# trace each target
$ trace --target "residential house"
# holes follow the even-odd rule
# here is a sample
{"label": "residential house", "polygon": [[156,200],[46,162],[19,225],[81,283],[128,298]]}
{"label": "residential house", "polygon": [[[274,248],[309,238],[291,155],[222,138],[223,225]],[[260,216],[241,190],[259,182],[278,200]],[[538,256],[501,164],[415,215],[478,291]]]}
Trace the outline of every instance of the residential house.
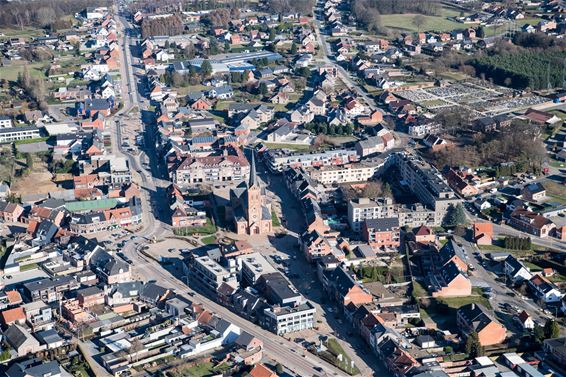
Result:
{"label": "residential house", "polygon": [[472,332],[476,332],[478,335],[479,341],[482,346],[490,346],[502,343],[506,337],[506,328],[500,323],[497,320],[489,310],[481,304],[477,303],[470,303],[459,308],[457,312],[457,326],[464,336],[468,336]]}
{"label": "residential house", "polygon": [[514,257],[513,255],[509,255],[505,260],[503,270],[505,275],[510,282],[514,284],[518,284],[531,279],[532,275],[528,268],[521,262]]}

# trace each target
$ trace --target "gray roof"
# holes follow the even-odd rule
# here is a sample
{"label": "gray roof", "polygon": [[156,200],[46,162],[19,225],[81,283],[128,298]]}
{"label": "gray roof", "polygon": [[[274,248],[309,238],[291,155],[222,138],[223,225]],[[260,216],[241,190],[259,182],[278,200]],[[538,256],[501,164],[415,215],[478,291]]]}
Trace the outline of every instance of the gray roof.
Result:
{"label": "gray roof", "polygon": [[365,222],[368,229],[373,229],[377,231],[389,231],[395,228],[399,228],[399,217],[393,217],[391,218],[369,219],[368,218]]}
{"label": "gray roof", "polygon": [[55,361],[44,362],[39,359],[35,358],[25,360],[15,363],[5,372],[7,377],[32,377],[55,376],[61,374],[61,369],[59,363]]}

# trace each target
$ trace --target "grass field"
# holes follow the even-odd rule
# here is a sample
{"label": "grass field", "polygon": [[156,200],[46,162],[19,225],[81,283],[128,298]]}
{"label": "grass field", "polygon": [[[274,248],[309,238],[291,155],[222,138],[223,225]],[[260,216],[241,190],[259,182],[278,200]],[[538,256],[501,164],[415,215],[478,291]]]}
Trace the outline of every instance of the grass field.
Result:
{"label": "grass field", "polygon": [[[416,14],[393,14],[389,15],[381,15],[381,22],[382,26],[392,29],[414,32],[418,32],[419,28],[413,24],[413,20]],[[448,19],[447,16],[439,15],[441,16],[424,16],[425,23],[421,26],[420,31],[451,31],[457,29],[464,29],[465,25]]]}
{"label": "grass field", "polygon": [[[13,81],[17,80],[19,72],[23,72],[24,68],[24,64],[20,64],[14,63],[13,65],[2,67],[0,67],[0,78],[10,80],[8,81]],[[31,76],[34,77],[45,77],[45,72],[46,66],[42,63],[36,63],[34,64],[28,64],[28,68]]]}
{"label": "grass field", "polygon": [[46,35],[44,30],[31,27],[26,27],[22,29],[12,28],[3,29],[5,28],[0,28],[0,39],[14,37],[19,37],[28,38]]}
{"label": "grass field", "polygon": [[216,243],[217,240],[215,236],[213,235],[208,235],[210,236],[203,237],[201,240],[202,243],[206,245],[208,245]]}

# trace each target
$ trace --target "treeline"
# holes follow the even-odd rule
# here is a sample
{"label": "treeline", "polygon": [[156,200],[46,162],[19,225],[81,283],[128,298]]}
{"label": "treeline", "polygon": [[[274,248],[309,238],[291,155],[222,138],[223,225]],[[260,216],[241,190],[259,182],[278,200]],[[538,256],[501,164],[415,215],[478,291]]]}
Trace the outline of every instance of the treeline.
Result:
{"label": "treeline", "polygon": [[531,237],[524,237],[508,236],[504,238],[504,246],[506,249],[517,250],[530,250],[532,247]]}
{"label": "treeline", "polygon": [[512,40],[514,44],[526,48],[532,48],[544,50],[551,48],[559,49],[563,51],[566,50],[566,41],[562,39],[559,39],[553,36],[549,36],[544,33],[531,33],[521,32],[514,35]]}
{"label": "treeline", "polygon": [[354,130],[352,125],[348,124],[344,125],[338,125],[328,124],[324,122],[311,122],[306,124],[305,124],[304,128],[309,131],[317,135],[327,135],[331,136],[340,135],[344,135],[351,136]]}
{"label": "treeline", "polygon": [[0,27],[3,28],[17,27],[21,29],[25,27],[32,26],[46,28],[60,29],[64,26],[69,24],[60,18],[67,15],[73,15],[81,11],[87,7],[104,6],[108,6],[112,3],[108,0],[38,0],[31,2],[8,2],[0,3]]}
{"label": "treeline", "polygon": [[142,38],[145,38],[153,36],[161,36],[166,35],[170,36],[182,34],[184,29],[184,26],[181,19],[177,15],[173,15],[165,18],[150,19],[144,18],[142,22],[141,27]]}
{"label": "treeline", "polygon": [[236,20],[240,18],[240,8],[222,8],[220,9],[216,9],[206,15],[202,20],[212,27],[224,26],[228,26],[230,20]]}
{"label": "treeline", "polygon": [[31,77],[28,66],[25,64],[23,72],[18,73],[17,84],[22,88],[23,88],[32,99],[35,100],[39,108],[44,111],[48,108],[46,100],[47,93],[45,80],[42,78],[37,78]]}
{"label": "treeline", "polygon": [[493,80],[493,82],[500,85],[504,85],[518,89],[524,89],[529,88],[534,90],[545,89],[550,85],[550,87],[560,87],[563,83],[563,62],[566,57],[566,52],[554,51],[543,51],[525,50],[518,53],[506,53],[479,57],[472,60],[471,64],[475,69],[477,75]]}
{"label": "treeline", "polygon": [[267,7],[270,12],[279,13],[298,13],[304,15],[311,14],[315,4],[315,0],[267,0]]}

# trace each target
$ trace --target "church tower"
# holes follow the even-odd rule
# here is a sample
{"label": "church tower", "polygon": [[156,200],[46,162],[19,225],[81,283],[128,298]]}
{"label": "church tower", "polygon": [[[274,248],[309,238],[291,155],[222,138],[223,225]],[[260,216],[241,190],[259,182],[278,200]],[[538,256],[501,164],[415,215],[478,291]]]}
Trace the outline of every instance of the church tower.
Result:
{"label": "church tower", "polygon": [[252,156],[249,180],[247,190],[247,206],[248,222],[250,226],[254,224],[258,225],[262,218],[262,196],[260,184],[259,180],[257,176],[255,162],[255,157],[252,151]]}

